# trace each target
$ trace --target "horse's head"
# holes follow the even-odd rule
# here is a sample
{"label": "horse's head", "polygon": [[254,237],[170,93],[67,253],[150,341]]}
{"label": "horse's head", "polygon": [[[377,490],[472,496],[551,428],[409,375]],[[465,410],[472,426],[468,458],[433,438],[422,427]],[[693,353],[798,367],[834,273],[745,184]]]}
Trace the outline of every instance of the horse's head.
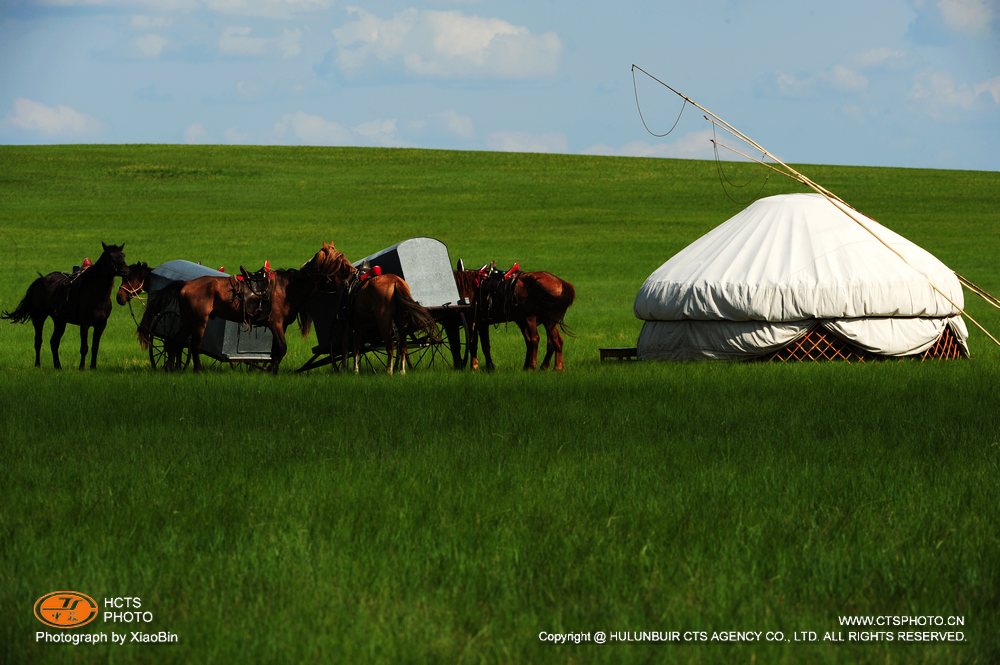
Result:
{"label": "horse's head", "polygon": [[331,281],[343,281],[355,272],[355,268],[341,251],[335,248],[333,242],[328,243],[324,242],[321,248],[310,261],[303,266],[303,270]]}
{"label": "horse's head", "polygon": [[115,275],[124,277],[128,271],[128,266],[125,259],[124,244],[120,245],[109,245],[103,242],[102,243],[103,252],[98,262],[105,261],[109,261]]}
{"label": "horse's head", "polygon": [[128,266],[116,296],[116,300],[119,305],[125,305],[133,298],[147,288],[147,281],[151,272],[149,267],[144,261]]}

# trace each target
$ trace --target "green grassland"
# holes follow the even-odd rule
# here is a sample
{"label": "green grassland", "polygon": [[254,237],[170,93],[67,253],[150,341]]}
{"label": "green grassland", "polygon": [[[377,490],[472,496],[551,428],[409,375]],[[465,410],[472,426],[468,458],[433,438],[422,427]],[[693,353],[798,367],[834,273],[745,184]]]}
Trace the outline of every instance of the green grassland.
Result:
{"label": "green grassland", "polygon": [[[598,346],[633,345],[640,326],[631,313],[632,298],[646,276],[676,251],[738,211],[763,174],[751,165],[730,165],[733,181],[753,183],[729,200],[710,162],[408,150],[139,146],[0,147],[0,309],[13,308],[36,273],[68,268],[107,242],[126,242],[128,261],[185,258],[211,265],[299,266],[328,239],[355,258],[415,235],[437,236],[470,265],[492,259],[557,273],[576,284],[564,374],[521,372],[523,346],[515,327],[494,331],[496,373],[459,373],[437,367],[399,377],[291,372],[309,357],[312,343],[290,330],[290,354],[278,377],[236,369],[167,375],[150,370],[127,309],[115,306],[96,371],[53,370],[46,343],[40,369],[33,369],[31,326],[0,325],[0,662],[41,662],[860,662],[991,663],[1000,660],[1000,521],[995,510],[1000,467],[1000,351],[971,326],[972,359],[955,362],[847,364],[600,364]],[[1000,173],[806,166],[804,172],[992,292],[1000,292]],[[172,631],[177,644],[69,645],[35,643],[34,599],[59,588],[80,590],[97,598],[139,596],[152,624],[94,623],[78,632]],[[819,642],[543,644],[539,632],[686,631],[817,631]],[[963,643],[848,642],[838,615],[964,616]],[[968,312],[996,333],[1000,312],[969,296]],[[76,367],[79,336],[70,327],[62,344],[63,365]],[[798,190],[774,177],[760,195]],[[845,643],[822,641],[824,632],[842,633]]]}

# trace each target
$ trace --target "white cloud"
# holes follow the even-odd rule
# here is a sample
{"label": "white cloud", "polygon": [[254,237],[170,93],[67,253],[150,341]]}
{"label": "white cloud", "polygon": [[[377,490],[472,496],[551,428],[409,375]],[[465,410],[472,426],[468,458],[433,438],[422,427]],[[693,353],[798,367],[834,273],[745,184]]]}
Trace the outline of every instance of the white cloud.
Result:
{"label": "white cloud", "polygon": [[223,33],[218,42],[219,51],[226,55],[242,57],[261,57],[272,51],[279,51],[284,58],[293,57],[301,53],[301,47],[300,40],[303,32],[298,29],[284,29],[280,35],[273,37],[260,37],[252,36],[252,28],[243,26],[229,26],[224,28]]}
{"label": "white cloud", "polygon": [[397,135],[397,119],[380,119],[367,121],[351,127],[321,116],[298,111],[284,115],[274,127],[274,134],[279,142],[291,144],[312,145],[330,145],[334,146],[351,145],[393,147],[405,144]]}
{"label": "white cloud", "polygon": [[302,50],[300,41],[302,36],[302,31],[298,29],[284,29],[281,35],[275,38],[275,45],[285,58],[290,58],[299,55]]}
{"label": "white cloud", "polygon": [[869,89],[869,79],[865,72],[895,66],[906,56],[902,51],[886,47],[876,47],[859,52],[846,58],[845,62],[836,64],[815,74],[803,74],[795,75],[782,72],[777,73],[765,85],[765,89],[782,97],[803,98],[821,94],[831,88],[841,92],[862,93]]}
{"label": "white cloud", "polygon": [[836,65],[828,72],[828,78],[835,87],[841,90],[851,92],[862,92],[868,89],[868,79],[862,74],[844,65]]}
{"label": "white cloud", "polygon": [[995,104],[1000,105],[1000,77],[996,77],[992,79],[981,83],[975,86],[975,91],[977,95],[987,94],[992,97]]}
{"label": "white cloud", "polygon": [[252,28],[239,26],[229,26],[224,29],[218,43],[219,51],[225,55],[246,56],[262,56],[269,44],[269,39],[251,36]]}
{"label": "white cloud", "polygon": [[285,115],[275,126],[275,133],[280,141],[310,145],[351,145],[353,136],[349,129],[337,122],[328,120],[320,116],[308,114],[301,111]]}
{"label": "white cloud", "polygon": [[333,4],[332,0],[35,0],[38,4],[51,6],[66,7],[82,6],[87,7],[110,7],[156,11],[162,13],[181,11],[207,10],[218,14],[262,18],[285,19],[320,13],[329,9]]}
{"label": "white cloud", "polygon": [[885,47],[876,47],[860,52],[851,57],[850,62],[853,66],[862,69],[869,69],[878,67],[889,66],[903,59],[905,55],[902,51]]}
{"label": "white cloud", "polygon": [[557,73],[563,45],[555,33],[534,34],[527,28],[499,19],[465,15],[459,12],[408,9],[383,19],[359,7],[349,7],[348,11],[355,19],[332,31],[337,45],[336,64],[346,76],[357,76],[372,65],[401,68],[410,75],[433,78],[465,78],[530,79],[549,77]]}
{"label": "white cloud", "polygon": [[488,147],[493,150],[509,152],[550,153],[568,153],[568,142],[564,134],[558,133],[543,133],[535,134],[519,131],[501,131],[490,134],[487,140]]}
{"label": "white cloud", "polygon": [[14,103],[13,113],[7,116],[5,123],[15,128],[39,133],[47,137],[67,137],[82,136],[98,132],[101,127],[97,120],[65,105],[49,106],[39,102],[19,97]]}
{"label": "white cloud", "polygon": [[942,72],[926,71],[918,75],[910,92],[910,99],[923,103],[934,116],[947,109],[972,110],[985,99],[996,105],[1000,105],[1000,76],[974,85],[957,83],[950,74]]}
{"label": "white cloud", "polygon": [[994,8],[989,0],[937,0],[937,4],[946,25],[958,32],[970,35],[981,35],[987,33],[994,18]]}
{"label": "white cloud", "polygon": [[193,123],[186,128],[184,132],[184,140],[186,144],[202,144],[208,142],[208,133],[205,127],[199,123]]}
{"label": "white cloud", "polygon": [[808,78],[782,72],[778,72],[774,78],[774,87],[777,93],[783,96],[792,97],[797,97],[807,93],[811,87],[812,83]]}
{"label": "white cloud", "polygon": [[240,80],[235,85],[235,90],[238,97],[244,100],[251,100],[259,98],[262,94],[262,87],[256,82],[252,81]]}
{"label": "white cloud", "polygon": [[245,144],[249,143],[249,136],[245,133],[239,131],[234,128],[227,128],[224,133],[224,139],[226,144]]}
{"label": "white cloud", "polygon": [[467,140],[472,139],[475,135],[475,127],[473,119],[452,109],[449,109],[438,114],[437,116],[448,133],[458,138]]}
{"label": "white cloud", "polygon": [[[712,144],[713,134],[712,130],[701,130],[683,135],[669,143],[658,143],[652,144],[641,141],[631,142],[617,148],[605,144],[592,146],[583,152],[586,154],[621,156],[690,159],[715,159],[715,152]],[[733,153],[724,149],[719,149],[719,158],[723,160],[741,159]]]}
{"label": "white cloud", "polygon": [[322,12],[329,9],[332,5],[332,0],[203,0],[201,4],[207,8],[218,13],[266,18],[290,18],[307,14]]}
{"label": "white cloud", "polygon": [[133,42],[133,44],[140,55],[147,58],[158,58],[169,43],[168,39],[158,34],[149,33],[139,36]]}
{"label": "white cloud", "polygon": [[173,21],[170,18],[161,16],[135,15],[130,22],[130,26],[133,30],[142,31],[148,31],[163,30],[171,26]]}
{"label": "white cloud", "polygon": [[395,136],[397,123],[395,119],[390,120],[381,120],[369,121],[361,124],[354,128],[354,133],[366,144],[386,147],[400,145],[399,139]]}

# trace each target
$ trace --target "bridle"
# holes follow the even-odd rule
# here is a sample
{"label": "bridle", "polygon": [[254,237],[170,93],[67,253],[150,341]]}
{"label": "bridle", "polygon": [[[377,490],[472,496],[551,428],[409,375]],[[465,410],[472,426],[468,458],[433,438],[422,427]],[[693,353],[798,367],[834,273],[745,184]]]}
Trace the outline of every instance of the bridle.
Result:
{"label": "bridle", "polygon": [[146,276],[139,282],[139,286],[134,288],[128,286],[124,280],[123,281],[120,288],[125,291],[128,297],[127,300],[131,317],[138,328],[140,325],[134,314],[132,303],[133,299],[137,299],[144,302],[142,298],[137,296],[143,291],[145,286]]}
{"label": "bridle", "polygon": [[138,294],[142,292],[145,286],[145,277],[140,282],[138,286],[133,288],[127,285],[125,281],[122,282],[120,288],[124,290],[128,296],[129,303],[133,297],[134,299]]}

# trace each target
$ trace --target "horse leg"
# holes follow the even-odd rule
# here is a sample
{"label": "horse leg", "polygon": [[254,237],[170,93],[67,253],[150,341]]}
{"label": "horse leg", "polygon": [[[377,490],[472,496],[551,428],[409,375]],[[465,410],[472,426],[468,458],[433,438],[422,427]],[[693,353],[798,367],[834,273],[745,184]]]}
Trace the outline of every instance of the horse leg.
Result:
{"label": "horse leg", "polygon": [[272,350],[271,354],[272,358],[271,367],[272,374],[277,374],[279,366],[287,351],[287,343],[283,331],[279,325],[272,328]]}
{"label": "horse leg", "polygon": [[548,369],[550,361],[553,355],[555,356],[555,362],[554,371],[561,371],[564,369],[563,362],[563,340],[560,333],[558,323],[547,324],[545,326],[547,341],[547,351],[541,366],[542,369]]}
{"label": "horse leg", "polygon": [[85,369],[85,362],[86,356],[89,350],[88,342],[88,338],[90,330],[90,326],[81,322],[80,327],[81,345],[80,349],[81,357],[79,367],[80,371]]}
{"label": "horse leg", "polygon": [[387,374],[392,376],[395,362],[394,354],[395,350],[393,342],[392,332],[391,327],[389,330],[383,332],[383,338],[385,341],[388,360]]}
{"label": "horse leg", "polygon": [[35,367],[40,367],[40,353],[42,344],[44,323],[46,317],[43,315],[38,315],[36,314],[31,317],[35,332],[34,342],[35,356]]}
{"label": "horse leg", "polygon": [[108,322],[105,320],[95,322],[93,336],[91,354],[91,369],[96,369],[97,365],[97,358],[99,350],[101,338]]}
{"label": "horse leg", "polygon": [[467,350],[470,360],[470,369],[476,372],[479,368],[478,353],[479,337],[478,324],[475,321],[467,330]]}
{"label": "horse leg", "polygon": [[355,330],[353,337],[353,350],[354,372],[356,375],[360,373],[360,336]]}
{"label": "horse leg", "polygon": [[57,369],[61,369],[61,364],[59,358],[59,346],[66,327],[66,322],[54,318],[54,328],[52,336],[50,339],[50,348],[53,356],[54,368]]}
{"label": "horse leg", "polygon": [[464,363],[461,357],[459,338],[459,322],[456,318],[449,316],[444,323],[445,333],[449,343],[449,348],[453,357],[453,365],[454,369],[462,369]]}
{"label": "horse leg", "polygon": [[397,347],[397,356],[400,362],[400,374],[405,375],[406,373],[407,357],[407,349],[405,335],[402,331],[401,327],[397,328],[398,332]]}
{"label": "horse leg", "polygon": [[495,368],[492,358],[491,351],[489,331],[489,324],[484,322],[484,324],[481,328],[479,333],[487,371],[493,371]]}
{"label": "horse leg", "polygon": [[195,326],[190,337],[189,348],[193,370],[196,374],[201,371],[200,354],[200,348],[207,325],[207,318]]}
{"label": "horse leg", "polygon": [[526,351],[524,367],[525,370],[534,370],[537,366],[537,355],[539,339],[536,317],[528,317],[518,323],[526,344]]}

